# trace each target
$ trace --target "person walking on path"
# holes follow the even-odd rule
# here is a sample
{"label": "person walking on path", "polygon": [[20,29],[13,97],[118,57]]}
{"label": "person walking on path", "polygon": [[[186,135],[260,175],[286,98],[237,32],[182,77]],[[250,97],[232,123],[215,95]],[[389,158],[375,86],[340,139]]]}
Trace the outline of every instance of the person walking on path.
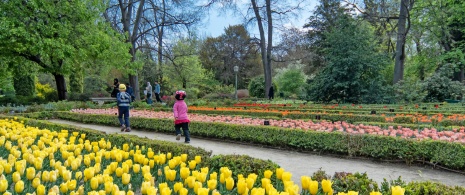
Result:
{"label": "person walking on path", "polygon": [[179,90],[181,91],[176,91],[175,97],[176,101],[173,107],[173,111],[175,120],[176,140],[180,140],[181,136],[181,129],[182,127],[185,138],[185,143],[190,143],[190,134],[188,125],[190,121],[188,118],[188,114],[187,113],[188,109],[186,104],[184,100],[186,97],[186,93],[187,92]]}
{"label": "person walking on path", "polygon": [[155,92],[156,101],[162,103],[162,102],[160,98],[160,86],[158,82],[159,81],[155,81],[154,94]]}
{"label": "person walking on path", "polygon": [[114,81],[113,89],[111,93],[111,97],[116,97],[118,92],[120,91],[118,89],[120,84],[117,78],[115,78]]}
{"label": "person walking on path", "polygon": [[[124,131],[129,132],[131,131],[129,119],[129,110],[131,101],[131,97],[129,93],[126,92],[126,87],[124,84],[120,84],[119,87],[119,93],[117,93],[117,99],[118,113],[118,117],[120,124],[122,133]],[[124,116],[124,122],[123,119],[123,114]]]}
{"label": "person walking on path", "polygon": [[274,100],[274,89],[272,85],[269,90],[269,93],[268,95],[270,102],[273,98]]}
{"label": "person walking on path", "polygon": [[147,98],[146,100],[147,104],[152,104],[152,85],[151,87],[150,82],[147,82],[147,86],[146,88],[147,94]]}
{"label": "person walking on path", "polygon": [[126,83],[127,90],[125,91],[130,95],[131,99],[131,102],[134,102],[135,98],[134,94],[133,89],[130,85],[129,83]]}

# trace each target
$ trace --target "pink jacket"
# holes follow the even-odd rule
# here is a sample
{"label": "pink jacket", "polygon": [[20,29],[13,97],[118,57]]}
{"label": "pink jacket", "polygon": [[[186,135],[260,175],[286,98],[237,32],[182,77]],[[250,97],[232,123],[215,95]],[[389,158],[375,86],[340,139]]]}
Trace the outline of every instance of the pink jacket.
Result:
{"label": "pink jacket", "polygon": [[188,122],[190,122],[188,118],[187,112],[188,110],[186,103],[185,104],[184,100],[177,100],[174,105],[173,107],[173,111],[175,119],[175,124],[183,123]]}

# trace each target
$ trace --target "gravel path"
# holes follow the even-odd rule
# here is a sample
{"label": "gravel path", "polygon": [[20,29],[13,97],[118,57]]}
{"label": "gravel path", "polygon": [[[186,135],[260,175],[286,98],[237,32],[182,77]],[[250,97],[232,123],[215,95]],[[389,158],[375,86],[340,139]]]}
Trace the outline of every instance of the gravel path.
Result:
{"label": "gravel path", "polygon": [[[292,178],[295,183],[300,184],[300,177],[304,175],[310,176],[321,168],[328,174],[332,175],[336,172],[366,172],[368,176],[379,183],[383,181],[383,178],[389,179],[397,179],[400,175],[404,181],[424,181],[429,180],[455,186],[455,185],[465,187],[465,175],[455,173],[416,166],[409,166],[402,164],[397,164],[374,162],[368,160],[348,159],[316,155],[312,154],[281,150],[266,148],[255,146],[224,142],[193,137],[190,144],[197,147],[201,147],[207,150],[211,150],[213,155],[222,154],[233,154],[248,155],[259,159],[270,160],[278,164],[287,171],[293,174]],[[102,131],[108,133],[121,133],[118,127],[114,127],[79,123],[62,120],[50,120],[50,122],[66,124]],[[176,142],[174,135],[170,135],[133,129],[133,131],[128,133],[142,137],[146,137],[150,139],[162,140]],[[179,143],[182,144],[183,137]]]}

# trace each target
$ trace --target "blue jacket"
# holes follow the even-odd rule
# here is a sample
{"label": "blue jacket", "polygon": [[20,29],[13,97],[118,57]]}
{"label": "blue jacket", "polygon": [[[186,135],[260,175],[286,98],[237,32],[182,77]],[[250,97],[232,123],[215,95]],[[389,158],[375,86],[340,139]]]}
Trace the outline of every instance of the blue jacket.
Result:
{"label": "blue jacket", "polygon": [[159,94],[160,92],[160,85],[157,83],[154,88],[154,93]]}
{"label": "blue jacket", "polygon": [[119,92],[117,95],[117,105],[120,107],[129,107],[130,105],[131,99],[131,95],[129,93],[125,92]]}

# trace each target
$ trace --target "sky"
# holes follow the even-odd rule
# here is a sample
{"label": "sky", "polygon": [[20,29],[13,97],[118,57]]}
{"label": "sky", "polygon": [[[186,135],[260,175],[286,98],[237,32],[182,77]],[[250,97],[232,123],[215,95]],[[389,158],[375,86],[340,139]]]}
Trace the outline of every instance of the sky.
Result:
{"label": "sky", "polygon": [[[224,33],[224,29],[231,25],[242,24],[242,19],[238,16],[234,16],[230,13],[223,13],[219,14],[217,9],[211,9],[209,16],[204,19],[205,27],[200,30],[202,35],[209,37],[217,37]],[[318,2],[315,0],[311,0],[306,7],[302,10],[297,18],[292,20],[288,23],[283,25],[287,27],[292,26],[302,28],[313,11]],[[256,25],[252,25],[248,27],[250,36],[254,36],[259,37],[258,27]],[[278,36],[278,32],[276,30],[274,36]]]}

